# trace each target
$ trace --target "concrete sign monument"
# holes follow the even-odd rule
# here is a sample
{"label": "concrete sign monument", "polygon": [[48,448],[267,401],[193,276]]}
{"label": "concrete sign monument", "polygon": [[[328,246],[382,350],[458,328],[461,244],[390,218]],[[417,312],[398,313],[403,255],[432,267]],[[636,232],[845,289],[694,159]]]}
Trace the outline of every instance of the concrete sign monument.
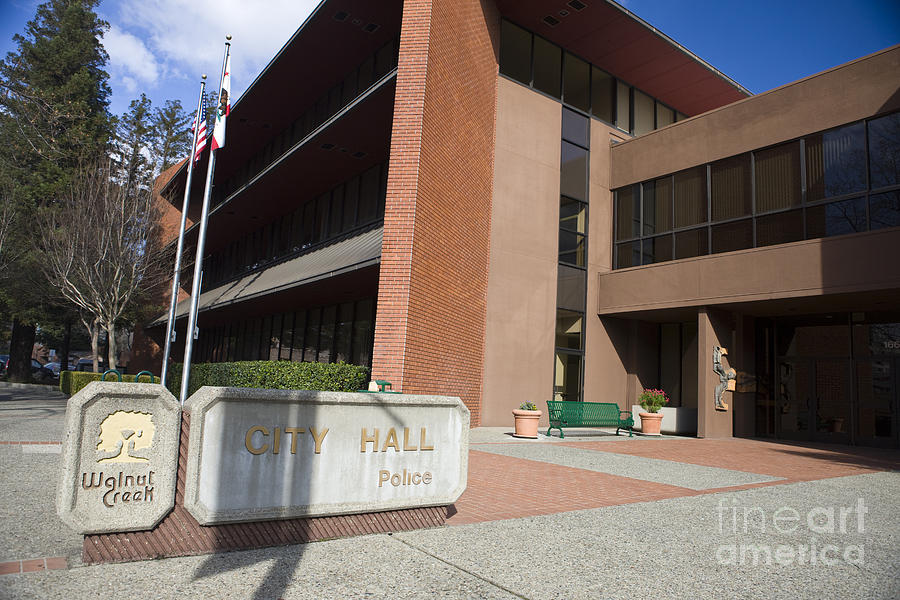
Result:
{"label": "concrete sign monument", "polygon": [[62,520],[80,533],[89,534],[146,530],[154,527],[174,506],[181,410],[178,402],[163,386],[156,384],[92,382],[69,400],[66,413],[66,437],[63,448],[61,480],[58,487],[57,512]]}
{"label": "concrete sign monument", "polygon": [[375,393],[351,393],[206,387],[193,394],[184,407],[192,415],[184,505],[201,525],[289,518],[359,513],[452,504],[466,488],[468,448],[469,412],[459,398]]}

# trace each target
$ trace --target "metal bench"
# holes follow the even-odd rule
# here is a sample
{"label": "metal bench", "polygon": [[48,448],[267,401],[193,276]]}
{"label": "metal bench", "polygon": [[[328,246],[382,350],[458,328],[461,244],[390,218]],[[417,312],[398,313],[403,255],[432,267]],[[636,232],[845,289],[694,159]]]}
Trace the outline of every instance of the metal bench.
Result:
{"label": "metal bench", "polygon": [[550,426],[547,432],[548,437],[552,429],[559,429],[561,438],[564,438],[563,427],[617,427],[616,436],[620,429],[628,429],[629,437],[633,437],[633,431],[634,421],[630,411],[622,410],[616,403],[605,403],[549,400],[547,403]]}

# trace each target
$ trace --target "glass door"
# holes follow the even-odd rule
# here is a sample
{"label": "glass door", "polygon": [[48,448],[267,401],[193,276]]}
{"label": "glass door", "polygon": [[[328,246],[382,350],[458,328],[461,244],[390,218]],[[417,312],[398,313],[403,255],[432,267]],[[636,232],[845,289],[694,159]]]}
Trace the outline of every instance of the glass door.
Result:
{"label": "glass door", "polygon": [[900,359],[887,357],[871,360],[855,360],[855,382],[857,394],[855,429],[855,441],[861,445],[893,447],[900,445],[900,436],[898,436],[898,375],[898,366]]}

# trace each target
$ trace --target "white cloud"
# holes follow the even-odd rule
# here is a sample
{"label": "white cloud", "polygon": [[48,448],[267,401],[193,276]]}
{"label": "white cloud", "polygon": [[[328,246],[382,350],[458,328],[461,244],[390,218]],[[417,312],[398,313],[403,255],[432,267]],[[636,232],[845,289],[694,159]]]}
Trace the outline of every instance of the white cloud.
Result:
{"label": "white cloud", "polygon": [[109,62],[110,74],[114,84],[119,81],[129,92],[134,92],[139,83],[151,87],[157,83],[160,74],[160,70],[155,56],[148,48],[141,39],[123,30],[116,25],[111,24],[110,28],[103,37],[103,44],[109,56]]}
{"label": "white cloud", "polygon": [[[232,51],[233,93],[239,96],[318,4],[317,0],[268,0],[264,2],[241,0],[121,0],[115,3],[105,2],[103,10],[116,12],[104,16],[112,25],[110,35],[115,30],[126,32],[115,41],[124,46],[127,42],[147,47],[160,61],[158,73],[167,78],[198,79],[201,73],[208,73],[210,86],[217,86],[226,33],[233,35]],[[137,79],[144,81],[133,69],[141,67],[139,62],[125,68]],[[124,56],[131,53],[117,51],[117,55]],[[108,45],[112,65],[113,52]]]}

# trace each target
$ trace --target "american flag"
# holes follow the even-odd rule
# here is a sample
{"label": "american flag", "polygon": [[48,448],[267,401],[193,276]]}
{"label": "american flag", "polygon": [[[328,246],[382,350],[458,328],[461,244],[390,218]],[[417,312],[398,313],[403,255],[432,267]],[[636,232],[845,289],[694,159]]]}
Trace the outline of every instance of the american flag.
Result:
{"label": "american flag", "polygon": [[[194,162],[198,161],[202,153],[206,146],[207,140],[207,127],[206,108],[205,104],[201,107],[200,116],[200,127],[197,136],[197,141],[194,153]],[[192,124],[191,131],[193,132],[196,126],[197,116]]]}

